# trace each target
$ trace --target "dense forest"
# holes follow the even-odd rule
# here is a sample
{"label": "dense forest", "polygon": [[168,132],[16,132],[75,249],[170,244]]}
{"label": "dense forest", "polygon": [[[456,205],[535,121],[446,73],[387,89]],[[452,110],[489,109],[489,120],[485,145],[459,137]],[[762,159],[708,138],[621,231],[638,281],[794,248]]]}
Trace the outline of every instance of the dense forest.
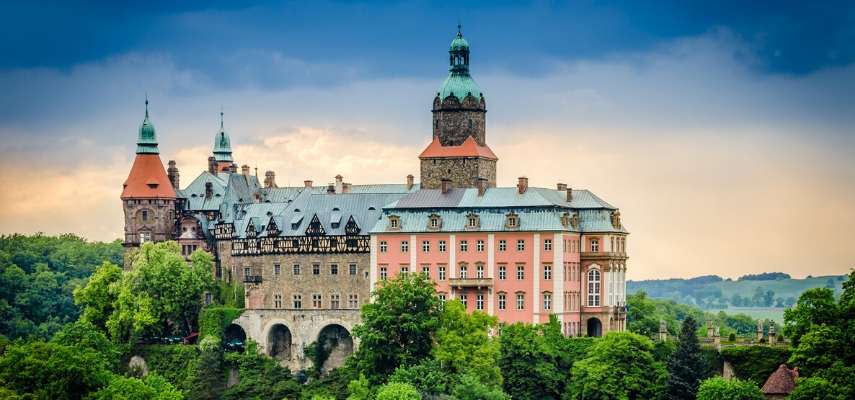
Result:
{"label": "dense forest", "polygon": [[[4,281],[4,316],[10,321],[0,337],[0,399],[230,399],[373,400],[638,399],[763,399],[759,386],[784,361],[803,372],[791,399],[847,399],[855,397],[855,271],[843,282],[838,296],[829,288],[808,289],[785,314],[784,345],[728,343],[721,352],[700,344],[706,320],[721,324],[723,337],[752,332],[755,322],[748,317],[708,312],[692,306],[635,293],[628,300],[629,332],[608,334],[600,338],[564,337],[555,317],[549,324],[503,324],[482,312],[466,313],[459,301],[440,302],[432,283],[417,273],[382,283],[362,310],[362,323],[352,331],[361,344],[340,369],[291,371],[259,352],[251,340],[240,349],[229,347],[223,337],[226,326],[241,312],[241,288],[215,283],[210,276],[212,257],[199,250],[186,261],[175,243],[146,244],[134,257],[130,272],[117,267],[122,248],[117,244],[90,243],[76,237],[0,236],[4,275],[30,278]],[[306,348],[304,356],[321,366],[329,350],[317,343]],[[665,320],[671,334],[666,341],[654,340],[660,320]],[[718,378],[724,360],[732,364],[736,379]],[[183,344],[181,338],[198,331],[198,344]],[[203,305],[204,292],[213,293],[213,304]],[[33,311],[56,304],[49,315]],[[46,286],[38,274],[50,276],[53,283]],[[145,364],[132,360],[141,356]]]}

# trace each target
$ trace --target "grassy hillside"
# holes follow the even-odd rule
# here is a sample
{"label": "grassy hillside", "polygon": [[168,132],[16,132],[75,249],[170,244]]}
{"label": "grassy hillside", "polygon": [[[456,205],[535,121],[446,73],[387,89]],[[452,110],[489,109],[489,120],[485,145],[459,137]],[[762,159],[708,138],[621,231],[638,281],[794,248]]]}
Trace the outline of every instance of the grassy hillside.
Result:
{"label": "grassy hillside", "polygon": [[769,273],[765,274],[744,276],[736,280],[726,279],[716,276],[705,276],[688,279],[679,279],[632,281],[627,282],[627,290],[629,294],[643,291],[653,298],[673,300],[679,303],[693,305],[709,311],[725,310],[729,313],[743,313],[758,319],[772,319],[782,323],[784,309],[793,305],[801,294],[808,289],[818,287],[831,287],[838,295],[842,290],[842,284],[845,279],[845,275],[810,277],[802,279],[794,279],[783,273]]}

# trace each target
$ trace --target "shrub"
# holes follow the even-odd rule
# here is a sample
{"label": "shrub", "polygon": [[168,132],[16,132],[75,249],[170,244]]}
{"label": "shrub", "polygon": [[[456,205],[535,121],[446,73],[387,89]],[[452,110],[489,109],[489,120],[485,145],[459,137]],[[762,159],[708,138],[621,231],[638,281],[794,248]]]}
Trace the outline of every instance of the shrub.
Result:
{"label": "shrub", "polygon": [[148,345],[137,348],[137,354],[145,359],[149,371],[154,372],[161,376],[171,383],[177,388],[186,394],[190,392],[195,378],[197,362],[200,354],[199,350],[196,346],[176,345]]}
{"label": "shrub", "polygon": [[728,341],[733,342],[737,341],[736,340],[736,336],[735,332],[732,332],[728,337]]}
{"label": "shrub", "polygon": [[375,400],[421,400],[421,397],[418,391],[411,385],[404,383],[398,383],[392,382],[380,387]]}
{"label": "shrub", "polygon": [[243,311],[243,308],[221,307],[205,307],[199,315],[199,328],[200,326],[199,338],[202,339],[206,336],[213,335],[222,341],[224,331],[234,320],[238,318]]}
{"label": "shrub", "polygon": [[713,377],[702,381],[699,387],[696,399],[699,400],[764,400],[764,396],[758,387],[753,382],[736,379],[727,379],[720,377]]}
{"label": "shrub", "polygon": [[775,371],[780,364],[786,363],[790,356],[790,349],[783,347],[755,346],[736,346],[723,349],[722,354],[723,359],[731,364],[736,377],[740,379],[753,381],[755,385],[762,385],[771,373]]}

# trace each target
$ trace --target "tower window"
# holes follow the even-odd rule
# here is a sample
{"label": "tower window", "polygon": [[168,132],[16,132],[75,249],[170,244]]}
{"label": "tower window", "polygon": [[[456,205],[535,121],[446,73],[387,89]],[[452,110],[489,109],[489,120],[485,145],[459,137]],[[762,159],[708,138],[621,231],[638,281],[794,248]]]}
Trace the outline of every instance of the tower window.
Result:
{"label": "tower window", "polygon": [[474,126],[473,120],[471,119],[469,119],[468,122],[469,127],[471,130]]}
{"label": "tower window", "polygon": [[148,221],[148,211],[146,210],[142,210],[141,215],[143,223]]}

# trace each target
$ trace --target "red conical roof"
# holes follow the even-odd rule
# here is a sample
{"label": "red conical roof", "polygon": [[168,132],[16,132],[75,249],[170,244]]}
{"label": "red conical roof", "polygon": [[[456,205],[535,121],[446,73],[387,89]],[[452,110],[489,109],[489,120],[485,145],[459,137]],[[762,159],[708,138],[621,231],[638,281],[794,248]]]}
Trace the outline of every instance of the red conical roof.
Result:
{"label": "red conical roof", "polygon": [[124,184],[124,188],[120,199],[143,198],[175,199],[176,195],[158,154],[137,154],[128,177]]}

